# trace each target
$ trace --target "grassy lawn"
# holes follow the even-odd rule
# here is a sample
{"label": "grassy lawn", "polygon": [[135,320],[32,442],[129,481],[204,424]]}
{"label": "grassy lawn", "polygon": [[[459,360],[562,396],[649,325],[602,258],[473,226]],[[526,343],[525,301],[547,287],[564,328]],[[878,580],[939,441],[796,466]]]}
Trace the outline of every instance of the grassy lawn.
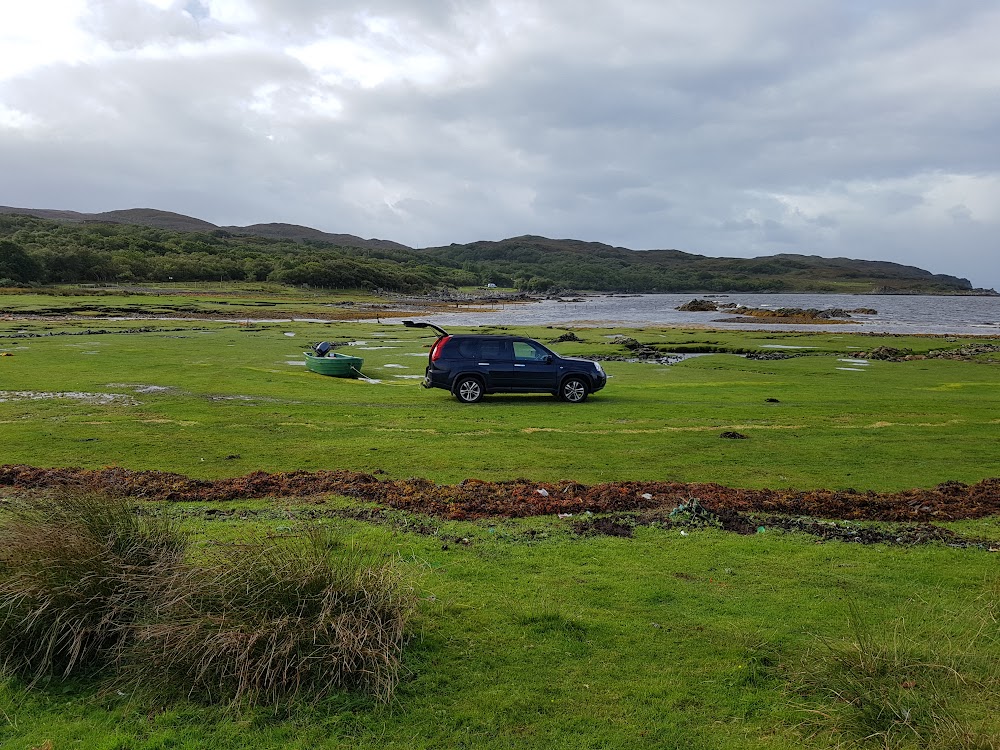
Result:
{"label": "grassy lawn", "polygon": [[[346,500],[277,498],[272,501],[154,506],[179,517],[204,545],[262,531],[278,534],[320,522],[393,557],[421,600],[404,656],[405,673],[392,703],[384,707],[349,694],[282,712],[212,708],[181,700],[161,704],[91,683],[48,683],[28,692],[13,678],[0,685],[0,747],[175,748],[603,748],[668,747],[706,748],[887,747],[992,747],[1000,734],[997,558],[985,549],[854,545],[771,531],[743,537],[711,529],[639,528],[632,539],[575,535],[567,518],[461,523],[389,513],[382,525],[345,519]],[[609,386],[580,406],[539,395],[495,396],[466,407],[443,391],[419,388],[430,338],[396,324],[266,324],[0,321],[0,382],[0,464],[156,469],[209,478],[265,471],[348,469],[451,483],[465,478],[600,481],[639,479],[718,482],[735,486],[893,490],[1000,476],[1000,369],[985,356],[978,361],[843,362],[854,352],[884,345],[921,352],[964,343],[930,338],[649,329],[626,334],[661,347],[800,352],[808,356],[761,362],[718,352],[671,365],[608,361]],[[349,352],[364,357],[367,381],[323,378],[299,365],[308,341],[355,341]],[[628,355],[609,329],[581,329],[582,342],[552,345],[561,354]],[[996,518],[952,525],[967,534],[1000,539]],[[836,699],[871,685],[882,686],[851,705]],[[516,330],[548,342],[563,329]],[[720,432],[735,430],[749,440],[720,440]]]}

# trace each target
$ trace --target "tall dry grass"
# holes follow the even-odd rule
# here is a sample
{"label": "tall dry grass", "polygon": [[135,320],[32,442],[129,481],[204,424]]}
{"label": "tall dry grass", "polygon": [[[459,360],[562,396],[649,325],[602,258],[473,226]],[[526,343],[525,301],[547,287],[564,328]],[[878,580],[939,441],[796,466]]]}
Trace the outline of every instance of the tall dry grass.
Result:
{"label": "tall dry grass", "polygon": [[104,670],[117,662],[123,644],[130,638],[132,626],[146,615],[152,583],[179,564],[187,548],[188,538],[170,520],[139,517],[132,506],[122,499],[91,495],[59,494],[14,501],[5,506],[0,533],[0,664],[31,682],[47,676],[66,677],[84,672]]}
{"label": "tall dry grass", "polygon": [[256,538],[241,544],[211,546],[195,553],[185,535],[169,519],[141,514],[125,500],[92,495],[24,499],[4,508],[0,521],[0,664],[32,683],[46,676],[65,677],[81,674],[103,674],[139,691],[180,693],[211,702],[278,705],[295,699],[318,699],[342,688],[361,691],[388,702],[398,681],[406,624],[416,599],[389,562],[317,530],[280,538]]}
{"label": "tall dry grass", "polygon": [[316,699],[342,689],[356,689],[388,702],[398,681],[406,622],[414,606],[414,596],[387,560],[377,558],[315,529],[300,538],[257,539],[248,543],[214,548],[202,559],[162,580],[157,609],[150,621],[136,628],[130,677],[138,684],[167,684],[194,697],[214,701],[277,705],[304,698]]}

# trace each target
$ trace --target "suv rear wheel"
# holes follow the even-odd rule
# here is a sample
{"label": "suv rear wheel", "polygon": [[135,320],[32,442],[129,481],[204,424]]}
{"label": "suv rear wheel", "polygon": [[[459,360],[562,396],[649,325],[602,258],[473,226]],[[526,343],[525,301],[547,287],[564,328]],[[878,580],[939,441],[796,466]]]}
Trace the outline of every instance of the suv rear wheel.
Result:
{"label": "suv rear wheel", "polygon": [[578,403],[582,402],[587,398],[588,392],[588,386],[582,379],[575,377],[570,377],[564,381],[560,387],[559,396],[562,400],[572,403]]}
{"label": "suv rear wheel", "polygon": [[466,403],[475,403],[481,401],[484,395],[484,390],[482,382],[478,378],[472,377],[463,377],[456,383],[454,392],[459,401]]}

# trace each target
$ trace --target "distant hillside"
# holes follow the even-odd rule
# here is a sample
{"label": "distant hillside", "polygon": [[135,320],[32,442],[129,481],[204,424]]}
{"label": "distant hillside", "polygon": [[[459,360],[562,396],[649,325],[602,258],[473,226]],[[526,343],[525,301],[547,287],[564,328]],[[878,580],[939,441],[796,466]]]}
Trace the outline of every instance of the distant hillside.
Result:
{"label": "distant hillside", "polygon": [[200,232],[220,230],[235,234],[257,236],[294,241],[315,240],[343,246],[378,249],[409,249],[403,244],[375,239],[364,239],[350,234],[333,234],[302,226],[278,223],[258,224],[245,227],[231,226],[222,227],[203,220],[172,212],[146,208],[129,209],[90,214],[63,210],[17,208],[0,206],[0,214],[17,214],[70,222],[107,222],[152,227],[184,232]]}
{"label": "distant hillside", "polygon": [[329,233],[303,226],[281,223],[266,223],[241,227],[229,226],[223,228],[233,233],[296,241],[311,240],[347,247],[357,247],[377,249],[394,249],[409,250],[407,246],[391,241],[376,239],[363,239],[354,235]]}
{"label": "distant hillside", "polygon": [[485,241],[418,250],[435,261],[472,270],[498,284],[520,286],[526,284],[542,289],[560,284],[581,289],[656,292],[717,291],[803,292],[958,293],[972,293],[972,285],[967,279],[929,272],[920,268],[888,262],[787,254],[749,258],[713,258],[670,249],[641,251],[576,240],[556,240],[534,236],[522,236],[494,242]]}
{"label": "distant hillside", "polygon": [[577,290],[616,292],[829,292],[961,294],[977,293],[968,280],[895,263],[789,254],[749,258],[713,258],[670,249],[637,251],[594,242],[529,236],[415,250],[391,241],[328,233],[308,227],[280,223],[258,224],[246,227],[223,227],[191,217],[153,209],[134,209],[93,214],[65,211],[0,207],[0,280],[9,284],[124,281],[251,280],[340,288],[364,288],[411,292],[448,287],[494,284],[538,293]]}

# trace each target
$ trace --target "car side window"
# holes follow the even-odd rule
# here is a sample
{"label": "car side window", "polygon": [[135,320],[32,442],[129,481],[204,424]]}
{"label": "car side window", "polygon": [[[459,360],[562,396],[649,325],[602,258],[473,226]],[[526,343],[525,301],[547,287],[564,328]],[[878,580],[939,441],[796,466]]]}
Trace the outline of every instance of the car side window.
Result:
{"label": "car side window", "polygon": [[478,359],[480,356],[480,342],[475,339],[465,339],[460,342],[459,353],[463,359]]}
{"label": "car side window", "polygon": [[480,356],[487,361],[492,361],[509,360],[510,356],[506,349],[506,342],[499,340],[485,340],[480,343]]}
{"label": "car side window", "polygon": [[515,360],[524,361],[543,361],[548,356],[548,352],[533,343],[524,341],[513,341],[514,356]]}

